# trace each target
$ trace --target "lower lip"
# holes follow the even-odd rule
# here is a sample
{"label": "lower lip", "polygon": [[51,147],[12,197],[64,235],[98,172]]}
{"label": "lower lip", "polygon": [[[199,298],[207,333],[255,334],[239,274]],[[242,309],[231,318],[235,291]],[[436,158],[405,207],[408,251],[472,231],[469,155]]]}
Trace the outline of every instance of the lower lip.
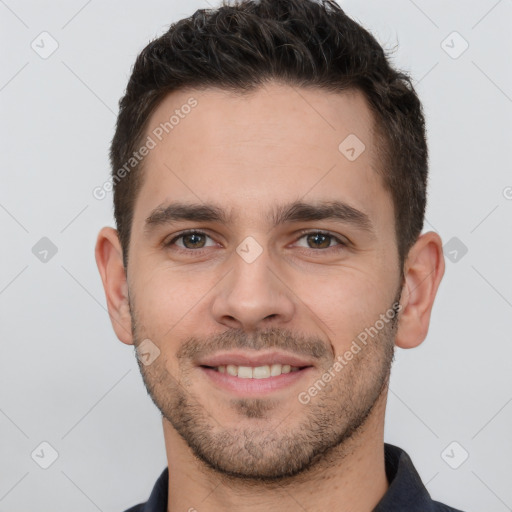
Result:
{"label": "lower lip", "polygon": [[307,367],[301,370],[261,379],[251,378],[241,378],[224,373],[221,373],[211,368],[200,367],[200,370],[219,388],[230,391],[240,396],[256,395],[260,395],[283,389],[292,385],[310,374],[314,367]]}

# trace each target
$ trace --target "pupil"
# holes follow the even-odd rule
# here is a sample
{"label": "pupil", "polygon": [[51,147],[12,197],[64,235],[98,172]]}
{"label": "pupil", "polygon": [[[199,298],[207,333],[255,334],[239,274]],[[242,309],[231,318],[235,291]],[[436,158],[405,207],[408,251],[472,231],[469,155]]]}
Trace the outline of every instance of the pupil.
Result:
{"label": "pupil", "polygon": [[326,235],[322,235],[324,234],[316,233],[318,234],[310,235],[313,237],[314,241],[313,243],[322,245],[322,241],[319,239],[321,238],[325,243],[325,240],[329,237]]}
{"label": "pupil", "polygon": [[191,244],[197,246],[197,242],[201,241],[200,240],[201,235],[197,234],[192,234],[188,235],[189,242],[192,238]]}

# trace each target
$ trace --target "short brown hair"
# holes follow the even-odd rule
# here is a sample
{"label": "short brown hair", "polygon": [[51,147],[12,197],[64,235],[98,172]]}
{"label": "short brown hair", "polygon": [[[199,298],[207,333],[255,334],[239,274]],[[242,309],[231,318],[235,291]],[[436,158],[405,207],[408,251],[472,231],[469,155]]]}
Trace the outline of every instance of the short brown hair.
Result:
{"label": "short brown hair", "polygon": [[178,89],[215,87],[242,93],[252,91],[265,82],[274,79],[294,86],[313,87],[333,92],[355,89],[363,93],[375,117],[381,165],[377,170],[392,197],[394,205],[396,236],[401,270],[409,250],[421,232],[424,220],[428,169],[428,156],[422,107],[408,75],[391,67],[383,49],[371,34],[347,16],[334,0],[237,0],[232,4],[224,0],[219,9],[200,9],[189,17],[172,24],[166,33],[149,43],[137,57],[125,94],[119,102],[120,109],[110,151],[114,192],[114,212],[126,269],[134,205],[142,183],[141,163],[119,180],[118,171],[141,145],[149,117],[167,94]]}

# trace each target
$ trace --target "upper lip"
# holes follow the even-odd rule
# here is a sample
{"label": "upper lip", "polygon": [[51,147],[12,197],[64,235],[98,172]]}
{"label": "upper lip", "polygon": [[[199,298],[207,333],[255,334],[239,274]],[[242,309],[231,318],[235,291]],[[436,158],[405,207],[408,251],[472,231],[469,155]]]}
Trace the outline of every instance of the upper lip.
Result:
{"label": "upper lip", "polygon": [[262,353],[258,352],[252,353],[246,351],[230,352],[222,352],[203,358],[197,362],[198,366],[206,366],[215,367],[228,365],[243,366],[250,366],[255,367],[276,364],[288,365],[296,367],[302,367],[313,366],[312,362],[308,360],[289,353],[275,351]]}

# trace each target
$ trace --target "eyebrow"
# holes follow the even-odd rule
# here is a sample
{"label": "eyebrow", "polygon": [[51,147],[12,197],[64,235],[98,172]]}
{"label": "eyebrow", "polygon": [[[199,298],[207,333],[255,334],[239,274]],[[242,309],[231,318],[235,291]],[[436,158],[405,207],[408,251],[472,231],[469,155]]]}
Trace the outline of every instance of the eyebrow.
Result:
{"label": "eyebrow", "polygon": [[[367,214],[341,201],[327,201],[311,203],[296,201],[276,208],[265,218],[273,227],[290,222],[303,222],[333,219],[350,225],[371,235],[376,235],[371,221]],[[228,225],[233,221],[233,215],[213,204],[199,204],[175,202],[169,204],[161,205],[153,210],[145,221],[144,232],[149,235],[156,227],[169,224],[176,221],[217,222]]]}

